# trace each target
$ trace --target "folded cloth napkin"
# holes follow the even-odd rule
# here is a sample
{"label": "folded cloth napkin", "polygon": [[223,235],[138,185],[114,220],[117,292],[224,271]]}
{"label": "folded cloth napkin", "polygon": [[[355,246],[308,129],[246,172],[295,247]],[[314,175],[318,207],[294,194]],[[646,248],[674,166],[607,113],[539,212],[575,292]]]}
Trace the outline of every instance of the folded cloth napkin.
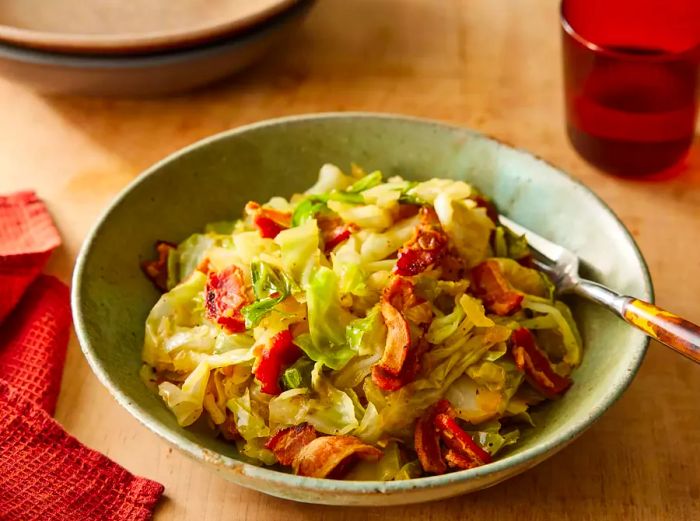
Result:
{"label": "folded cloth napkin", "polygon": [[163,485],[133,475],[106,457],[86,447],[64,431],[51,415],[55,409],[71,324],[68,288],[56,278],[40,274],[52,250],[60,244],[60,238],[44,205],[32,191],[0,197],[0,521],[149,520],[163,490]]}

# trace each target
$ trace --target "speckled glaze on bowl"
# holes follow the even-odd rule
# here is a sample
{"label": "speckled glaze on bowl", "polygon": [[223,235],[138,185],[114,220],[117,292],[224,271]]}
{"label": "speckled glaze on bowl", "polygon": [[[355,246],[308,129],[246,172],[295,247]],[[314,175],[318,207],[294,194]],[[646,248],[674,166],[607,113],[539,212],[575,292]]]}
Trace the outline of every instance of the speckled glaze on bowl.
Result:
{"label": "speckled glaze on bowl", "polygon": [[516,150],[470,130],[412,118],[366,114],[322,114],[267,121],[223,133],[192,145],[155,165],[128,186],[106,211],[85,242],[74,273],[72,301],[76,329],[84,354],[100,380],[126,409],[158,435],[235,483],[277,496],[303,502],[350,505],[394,505],[441,499],[491,486],[530,468],[549,457],[580,435],[622,394],[634,376],[646,352],[647,338],[604,310],[577,301],[573,308],[585,340],[585,358],[574,374],[575,384],[561,400],[547,405],[541,422],[511,451],[490,465],[456,473],[397,482],[348,482],[295,476],[245,463],[233,446],[179,426],[157,396],[148,391],[138,377],[145,316],[159,296],[139,270],[139,260],[151,256],[155,239],[179,241],[208,222],[238,216],[247,200],[265,200],[273,195],[289,195],[311,185],[324,161],[348,167],[351,162],[414,179],[425,179],[436,176],[463,179],[473,183],[492,196],[506,215],[577,252],[588,265],[597,267],[586,274],[624,293],[651,300],[652,288],[646,266],[630,234],[602,201],[572,178],[524,151]]}

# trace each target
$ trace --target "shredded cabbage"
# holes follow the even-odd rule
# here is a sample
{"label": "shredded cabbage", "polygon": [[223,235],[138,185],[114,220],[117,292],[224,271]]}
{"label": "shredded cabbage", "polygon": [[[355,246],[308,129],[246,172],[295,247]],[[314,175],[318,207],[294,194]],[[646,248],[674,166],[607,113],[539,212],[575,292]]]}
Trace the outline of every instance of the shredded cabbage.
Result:
{"label": "shredded cabbage", "polygon": [[179,282],[185,280],[188,276],[194,272],[196,268],[204,258],[206,251],[214,246],[216,242],[212,234],[193,234],[179,245],[177,249],[177,258],[179,262],[179,274],[176,280]]}
{"label": "shredded cabbage", "polygon": [[348,394],[336,388],[322,372],[323,364],[317,363],[311,374],[312,387],[311,391],[303,388],[285,391],[270,401],[269,405],[270,425],[285,426],[296,425],[306,422],[313,426],[320,432],[332,435],[347,434],[360,425],[357,419],[353,400]]}
{"label": "shredded cabbage", "polygon": [[329,208],[337,213],[344,221],[353,223],[363,229],[372,230],[384,230],[390,227],[393,223],[393,218],[391,213],[388,209],[369,204],[365,205],[358,205],[346,203],[338,201],[328,201]]}
{"label": "shredded cabbage", "polygon": [[525,294],[546,298],[551,298],[551,283],[546,275],[536,270],[525,267],[521,265],[513,259],[505,258],[498,258],[497,261],[502,273],[511,285],[517,290]]}
{"label": "shredded cabbage", "polygon": [[483,304],[477,299],[465,294],[460,297],[459,304],[464,311],[468,319],[473,323],[475,327],[491,327],[495,325],[494,321],[486,316]]}
{"label": "shredded cabbage", "polygon": [[356,481],[390,481],[395,479],[402,467],[402,460],[398,444],[393,440],[384,448],[382,457],[376,462],[368,461],[361,461],[355,465],[353,469],[346,475],[345,479]]}
{"label": "shredded cabbage", "polygon": [[349,186],[354,182],[353,178],[344,174],[337,166],[329,164],[324,164],[320,169],[318,181],[304,193],[311,195],[320,194],[324,194],[333,190],[343,190]]}
{"label": "shredded cabbage", "polygon": [[441,193],[435,198],[434,207],[441,224],[468,267],[472,267],[486,259],[489,255],[490,247],[490,235],[495,226],[493,222],[488,218],[484,209],[474,207],[471,201],[466,201],[453,199],[446,193]]}
{"label": "shredded cabbage", "polygon": [[280,232],[274,240],[280,247],[281,262],[287,273],[304,289],[308,288],[313,273],[320,264],[319,235],[318,227],[314,219],[310,219],[303,224]]}
{"label": "shredded cabbage", "polygon": [[460,324],[466,316],[463,306],[455,306],[453,310],[450,314],[435,318],[431,323],[427,332],[426,339],[433,344],[438,345],[442,344],[445,340],[456,332]]}
{"label": "shredded cabbage", "polygon": [[552,320],[556,323],[558,329],[561,334],[566,352],[564,356],[563,361],[571,367],[575,367],[579,365],[581,360],[581,343],[580,336],[567,306],[561,302],[557,302],[556,305],[545,300],[526,296],[523,301],[522,306],[527,309],[550,316]]}
{"label": "shredded cabbage", "polygon": [[197,367],[187,378],[183,383],[181,389],[169,382],[164,382],[159,385],[159,393],[167,405],[176,417],[179,424],[185,426],[190,425],[196,421],[202,413],[204,397],[209,377],[210,367],[206,362],[202,362]]}
{"label": "shredded cabbage", "polygon": [[410,189],[408,193],[416,196],[427,203],[434,204],[439,195],[443,195],[452,200],[460,200],[468,198],[473,192],[472,187],[463,181],[446,179],[431,179],[431,180],[419,183]]}
{"label": "shredded cabbage", "polygon": [[474,440],[483,448],[493,456],[505,448],[516,443],[520,436],[520,432],[517,428],[504,431],[499,421],[492,421],[481,425],[475,430],[470,432]]}
{"label": "shredded cabbage", "polygon": [[[510,335],[520,328],[527,328],[556,373],[565,379],[581,361],[582,342],[570,309],[555,297],[554,286],[541,272],[521,265],[531,254],[526,239],[491,221],[474,188],[462,180],[434,179],[417,182],[395,177],[384,180],[381,171],[366,173],[354,164],[349,176],[333,165],[323,165],[317,182],[306,193],[251,203],[242,219],[211,223],[169,251],[166,265],[168,291],[155,303],[146,320],[140,376],[146,386],[159,394],[180,425],[186,427],[200,420],[235,444],[240,454],[255,464],[272,465],[285,460],[270,441],[281,429],[307,424],[283,435],[307,435],[311,426],[318,436],[349,436],[383,450],[379,460],[351,464],[345,479],[389,481],[414,478],[424,475],[414,442],[416,420],[441,399],[451,402],[458,425],[492,456],[519,441],[520,429],[532,424],[531,407],[546,399],[530,369],[510,351]],[[490,313],[471,286],[471,268],[487,259],[496,262],[511,288],[524,296],[520,307],[505,317]],[[237,281],[223,278],[233,265],[241,276]]]}
{"label": "shredded cabbage", "polygon": [[346,329],[353,316],[341,306],[339,294],[337,277],[333,271],[325,267],[321,267],[316,272],[308,289],[307,296],[308,318],[310,334],[297,337],[294,342],[313,360],[324,364],[333,369],[341,369],[350,358],[356,354],[356,350],[346,342]]}
{"label": "shredded cabbage", "polygon": [[359,296],[363,296],[368,294],[367,285],[367,276],[364,268],[371,268],[371,266],[363,266],[358,249],[358,245],[356,237],[351,237],[345,243],[335,249],[331,256],[333,270],[339,278],[339,289],[341,293],[350,293]]}
{"label": "shredded cabbage", "polygon": [[168,292],[162,295],[149,314],[146,322],[144,346],[142,355],[143,361],[157,369],[169,369],[172,362],[172,357],[166,346],[166,342],[174,335],[183,332],[183,328],[195,328],[204,321],[202,298],[207,276],[195,270],[190,277]]}

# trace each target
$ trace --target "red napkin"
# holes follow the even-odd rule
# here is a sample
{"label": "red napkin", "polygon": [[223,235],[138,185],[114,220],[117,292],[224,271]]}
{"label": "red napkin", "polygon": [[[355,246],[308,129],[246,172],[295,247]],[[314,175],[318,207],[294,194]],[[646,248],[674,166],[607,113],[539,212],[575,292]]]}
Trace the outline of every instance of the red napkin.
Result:
{"label": "red napkin", "polygon": [[0,521],[149,520],[154,508],[163,491],[163,485],[133,475],[106,457],[86,447],[67,433],[51,417],[57,400],[71,322],[68,288],[56,278],[40,274],[52,250],[60,244],[60,238],[44,205],[33,192],[24,192],[0,198]]}

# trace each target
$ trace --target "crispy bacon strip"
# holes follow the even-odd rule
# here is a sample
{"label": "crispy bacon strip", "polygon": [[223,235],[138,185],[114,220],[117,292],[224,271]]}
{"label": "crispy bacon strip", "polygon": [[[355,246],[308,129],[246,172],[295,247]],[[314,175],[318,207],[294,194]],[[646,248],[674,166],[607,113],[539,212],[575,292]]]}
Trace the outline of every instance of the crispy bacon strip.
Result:
{"label": "crispy bacon strip", "polygon": [[[414,433],[414,446],[422,467],[427,472],[438,474],[444,473],[448,465],[454,468],[466,469],[476,467],[491,462],[491,455],[480,447],[455,421],[455,410],[449,402],[443,399],[439,401],[434,405],[417,421]],[[443,454],[441,450],[440,438],[448,448]]]}
{"label": "crispy bacon strip", "polygon": [[523,299],[523,295],[512,288],[500,269],[498,262],[493,260],[486,260],[472,269],[471,274],[472,290],[474,294],[482,300],[487,311],[502,316],[507,316],[519,310]]}
{"label": "crispy bacon strip", "polygon": [[399,389],[405,384],[402,378],[391,374],[386,371],[379,365],[374,365],[372,369],[371,375],[374,382],[378,387],[384,391],[395,391]]}
{"label": "crispy bacon strip", "polygon": [[420,210],[420,224],[416,227],[413,237],[399,249],[397,261],[394,269],[394,273],[405,276],[411,276],[416,275],[439,263],[446,250],[448,239],[440,224],[435,212],[431,207],[423,206]]}
{"label": "crispy bacon strip", "polygon": [[317,438],[318,434],[314,427],[305,423],[298,425],[282,429],[269,438],[265,445],[265,447],[273,452],[280,464],[287,466],[292,465],[293,461],[298,455],[302,448]]}
{"label": "crispy bacon strip", "polygon": [[293,338],[289,328],[274,335],[267,345],[262,348],[254,373],[256,378],[261,384],[261,391],[267,394],[278,395],[282,392],[279,383],[279,379],[283,370],[295,362],[301,356],[302,352],[293,342]]}
{"label": "crispy bacon strip", "polygon": [[330,253],[336,246],[349,239],[351,235],[357,231],[358,227],[353,223],[344,223],[339,216],[331,214],[318,214],[317,221],[324,245],[324,253]]}
{"label": "crispy bacon strip", "polygon": [[167,291],[167,282],[168,276],[167,265],[170,252],[178,248],[175,244],[164,241],[156,241],[155,248],[158,258],[154,260],[146,260],[141,263],[141,267],[144,273],[153,283],[156,287],[162,291]]}
{"label": "crispy bacon strip", "polygon": [[245,331],[245,322],[240,310],[249,302],[242,271],[238,266],[233,265],[221,271],[209,271],[206,286],[206,317],[216,322],[230,333]]}
{"label": "crispy bacon strip", "polygon": [[485,208],[487,215],[492,222],[497,225],[499,224],[499,214],[497,209],[493,202],[489,199],[484,196],[480,195],[476,195],[471,198],[475,201],[478,208]]}
{"label": "crispy bacon strip", "polygon": [[388,285],[384,289],[382,295],[382,300],[388,302],[398,310],[402,312],[411,307],[422,303],[423,302],[415,293],[415,286],[411,280],[400,276],[394,276]]}
{"label": "crispy bacon strip", "polygon": [[262,207],[259,203],[252,201],[246,203],[245,212],[252,217],[253,223],[256,227],[263,238],[275,238],[281,231],[290,227],[292,215],[291,213],[269,208]]}
{"label": "crispy bacon strip", "polygon": [[401,371],[398,375],[393,375],[386,371],[379,365],[375,365],[372,369],[372,379],[379,388],[385,391],[395,391],[414,380],[421,369],[421,363],[423,355],[429,350],[430,345],[425,339],[421,338],[415,346],[409,347],[407,355]]}
{"label": "crispy bacon strip", "polygon": [[477,467],[479,465],[469,458],[452,449],[447,449],[449,450],[445,451],[444,458],[447,463],[449,467],[464,470]]}
{"label": "crispy bacon strip", "polygon": [[206,257],[197,265],[196,270],[206,275],[208,275],[212,268],[210,258]]}
{"label": "crispy bacon strip", "polygon": [[[420,369],[420,363],[423,355],[430,345],[421,338],[412,344],[406,315],[425,315],[425,313],[413,313],[424,301],[415,294],[415,288],[412,281],[401,276],[395,276],[388,286],[384,289],[380,306],[388,330],[384,353],[379,363],[372,368],[372,379],[382,390],[389,391],[397,390],[413,380]],[[428,324],[430,320],[425,321],[424,316],[419,322]]]}
{"label": "crispy bacon strip", "polygon": [[430,348],[430,343],[424,338],[420,338],[416,344],[409,349],[405,363],[399,376],[402,380],[404,385],[414,380],[421,368],[422,357]]}
{"label": "crispy bacon strip", "polygon": [[397,209],[396,214],[395,220],[398,221],[412,217],[416,215],[420,212],[421,206],[413,204],[399,204]]}
{"label": "crispy bacon strip", "polygon": [[442,271],[441,279],[449,281],[456,281],[464,279],[467,273],[467,267],[466,263],[456,250],[448,249],[442,258],[440,264]]}
{"label": "crispy bacon strip", "polygon": [[378,460],[382,455],[382,451],[370,445],[364,443],[355,436],[339,435],[337,436],[325,436],[314,439],[300,450],[292,465],[295,474],[320,478],[341,478],[341,471],[347,470],[348,464],[357,458],[372,461]]}
{"label": "crispy bacon strip", "polygon": [[511,338],[511,353],[519,370],[523,371],[529,383],[549,398],[555,398],[561,395],[571,386],[572,382],[570,378],[559,375],[554,371],[546,354],[539,348],[533,335],[528,329],[522,327],[512,332]]}
{"label": "crispy bacon strip", "polygon": [[480,466],[492,461],[491,455],[479,446],[468,433],[463,430],[456,422],[450,413],[440,413],[435,416],[435,425],[447,447],[464,458],[467,458],[473,462],[475,466]]}
{"label": "crispy bacon strip", "polygon": [[433,474],[443,474],[447,469],[441,453],[439,435],[435,425],[435,419],[437,407],[433,406],[417,421],[414,433],[414,446],[420,463],[424,471]]}
{"label": "crispy bacon strip", "polygon": [[530,253],[516,260],[521,266],[532,269],[536,269],[533,258],[532,254]]}
{"label": "crispy bacon strip", "polygon": [[229,411],[227,411],[226,418],[222,424],[218,426],[220,432],[224,439],[228,441],[233,441],[241,436],[240,435],[236,425],[234,415]]}
{"label": "crispy bacon strip", "polygon": [[334,248],[343,242],[349,239],[352,233],[352,228],[348,225],[344,225],[340,230],[336,229],[333,233],[327,240],[324,240],[324,252],[327,253],[331,252]]}
{"label": "crispy bacon strip", "polygon": [[387,335],[383,355],[378,365],[385,371],[396,376],[401,372],[411,341],[409,326],[407,321],[396,308],[386,301],[382,301],[380,305],[381,313],[387,328]]}

